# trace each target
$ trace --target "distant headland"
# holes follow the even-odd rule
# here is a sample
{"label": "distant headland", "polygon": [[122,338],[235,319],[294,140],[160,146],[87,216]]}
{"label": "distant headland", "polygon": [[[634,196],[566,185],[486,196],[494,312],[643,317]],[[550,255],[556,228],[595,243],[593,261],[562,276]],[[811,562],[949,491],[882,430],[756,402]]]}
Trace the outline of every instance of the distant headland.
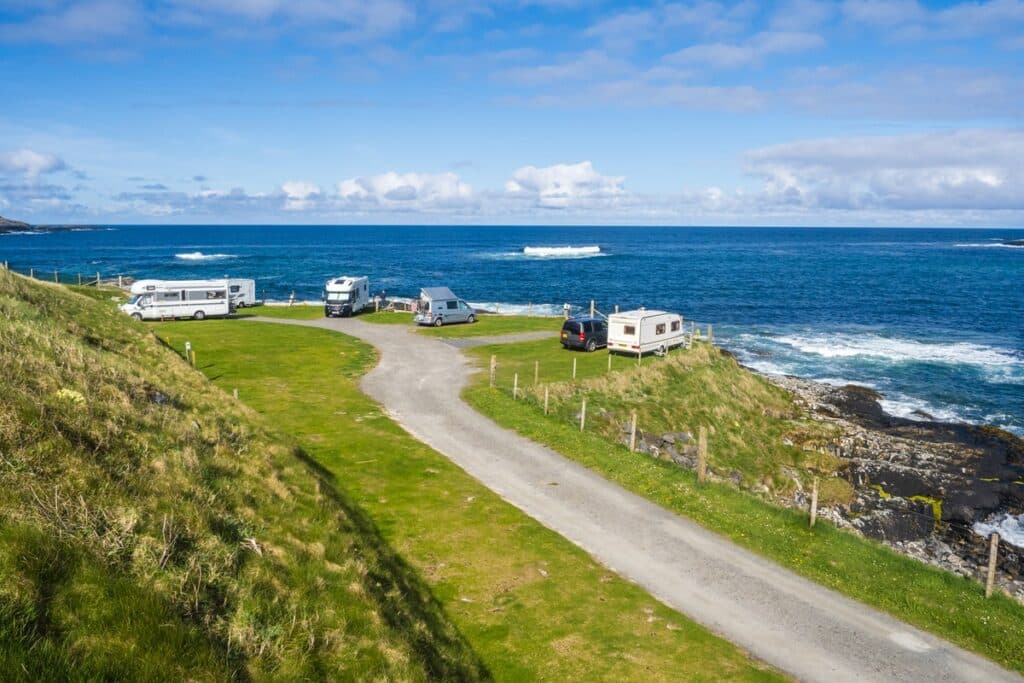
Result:
{"label": "distant headland", "polygon": [[36,225],[10,219],[0,216],[0,234],[23,233],[43,233],[50,232],[92,230],[99,229],[94,226],[74,225]]}

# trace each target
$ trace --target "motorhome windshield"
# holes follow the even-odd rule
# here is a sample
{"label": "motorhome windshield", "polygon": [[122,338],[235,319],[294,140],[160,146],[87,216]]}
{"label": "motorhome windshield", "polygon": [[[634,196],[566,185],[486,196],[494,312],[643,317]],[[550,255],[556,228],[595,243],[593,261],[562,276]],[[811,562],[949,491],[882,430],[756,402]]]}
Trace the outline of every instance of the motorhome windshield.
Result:
{"label": "motorhome windshield", "polygon": [[355,292],[327,292],[327,301],[336,302],[344,303],[354,301]]}

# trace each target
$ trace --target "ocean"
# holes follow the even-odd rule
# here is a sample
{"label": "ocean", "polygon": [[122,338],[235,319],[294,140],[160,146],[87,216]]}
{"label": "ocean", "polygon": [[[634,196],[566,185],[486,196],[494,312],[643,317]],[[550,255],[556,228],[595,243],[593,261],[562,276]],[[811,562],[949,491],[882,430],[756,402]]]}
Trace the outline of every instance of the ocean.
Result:
{"label": "ocean", "polygon": [[703,325],[713,324],[716,341],[753,368],[766,373],[786,373],[827,382],[863,384],[883,392],[888,412],[913,418],[923,412],[940,419],[994,424],[1024,436],[1024,249],[1000,244],[1024,235],[1013,230],[530,227],[119,226],[110,230],[0,235],[0,257],[17,270],[165,278],[252,277],[260,297],[318,299],[325,279],[342,274],[369,275],[372,291],[386,290],[388,296],[415,297],[422,286],[447,285],[469,302],[507,312],[560,312],[565,302],[581,311],[593,299],[601,312],[642,306],[677,311]]}

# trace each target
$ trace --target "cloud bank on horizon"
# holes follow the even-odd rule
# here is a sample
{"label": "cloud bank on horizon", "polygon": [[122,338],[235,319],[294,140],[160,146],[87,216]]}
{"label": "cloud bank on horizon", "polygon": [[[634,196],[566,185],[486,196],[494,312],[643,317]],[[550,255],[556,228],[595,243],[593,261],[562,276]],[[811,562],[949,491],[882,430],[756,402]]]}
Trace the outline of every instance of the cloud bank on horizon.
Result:
{"label": "cloud bank on horizon", "polygon": [[785,0],[773,4],[690,0],[647,3],[483,0],[477,3],[398,0],[54,0],[27,3],[0,0],[0,95],[0,211],[34,222],[501,223],[631,223],[811,225],[1024,225],[1024,0],[983,0],[931,3],[908,0]]}

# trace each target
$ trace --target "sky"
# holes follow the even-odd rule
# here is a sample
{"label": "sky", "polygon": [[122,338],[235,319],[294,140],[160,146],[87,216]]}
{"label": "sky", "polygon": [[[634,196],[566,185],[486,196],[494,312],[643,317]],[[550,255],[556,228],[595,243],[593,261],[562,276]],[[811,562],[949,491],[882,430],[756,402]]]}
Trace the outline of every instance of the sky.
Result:
{"label": "sky", "polygon": [[0,215],[35,223],[520,224],[603,224],[1024,227],[1024,0],[925,3],[908,0],[617,3],[568,0],[373,0],[0,0]]}

